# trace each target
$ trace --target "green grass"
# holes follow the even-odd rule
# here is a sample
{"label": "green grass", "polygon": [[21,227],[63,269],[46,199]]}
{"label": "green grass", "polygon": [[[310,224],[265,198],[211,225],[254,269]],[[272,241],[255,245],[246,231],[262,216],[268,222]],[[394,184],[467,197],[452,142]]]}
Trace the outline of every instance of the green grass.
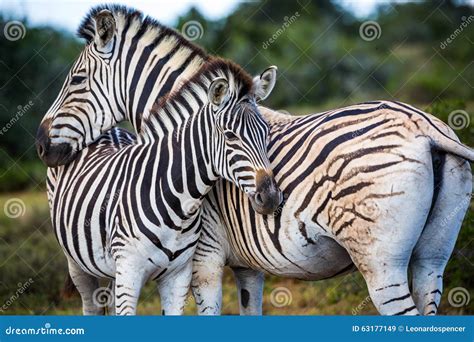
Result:
{"label": "green grass", "polygon": [[[30,278],[34,281],[0,313],[5,314],[43,314],[62,315],[81,314],[81,304],[78,296],[66,299],[60,294],[67,271],[65,258],[55,238],[50,224],[48,207],[45,192],[26,192],[0,195],[0,253],[1,267],[0,294],[5,304]],[[377,314],[376,310],[370,302],[364,281],[358,272],[341,277],[319,282],[307,282],[268,276],[265,283],[264,296],[264,313],[270,315],[326,315]],[[471,210],[466,220],[454,254],[446,272],[445,283],[447,290],[444,294],[440,308],[440,314],[474,314],[474,301],[460,308],[451,307],[446,299],[449,289],[460,286],[472,290],[473,257],[472,248],[474,225],[474,216]],[[160,314],[159,300],[154,283],[148,283],[142,292],[138,313],[145,315]],[[238,314],[237,294],[232,273],[227,269],[224,278],[223,314]],[[24,213],[16,218],[7,217],[4,209],[7,202],[13,199],[17,199],[24,203]],[[291,300],[286,297],[286,306],[272,306],[272,291],[278,288],[287,288],[291,294]],[[186,309],[186,314],[195,314],[195,304],[190,295]],[[474,294],[470,291],[471,299]]]}

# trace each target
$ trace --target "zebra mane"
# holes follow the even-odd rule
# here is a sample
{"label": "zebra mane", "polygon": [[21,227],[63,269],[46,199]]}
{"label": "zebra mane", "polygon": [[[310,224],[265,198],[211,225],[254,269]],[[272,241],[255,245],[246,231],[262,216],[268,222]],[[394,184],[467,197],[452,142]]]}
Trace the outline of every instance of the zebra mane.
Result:
{"label": "zebra mane", "polygon": [[77,36],[86,40],[87,44],[91,43],[94,39],[95,33],[95,26],[94,19],[98,13],[104,10],[109,10],[115,17],[120,16],[124,18],[124,21],[119,21],[117,24],[123,23],[124,27],[133,22],[140,22],[140,30],[154,29],[161,34],[168,36],[173,36],[177,40],[179,45],[187,47],[196,52],[203,57],[207,57],[207,53],[202,48],[186,39],[177,31],[164,25],[163,25],[153,18],[146,16],[140,11],[130,7],[116,4],[106,4],[93,7],[83,19],[77,31]]}
{"label": "zebra mane", "polygon": [[174,91],[169,93],[158,100],[144,119],[144,125],[157,120],[164,115],[170,115],[176,102],[186,101],[193,94],[197,94],[201,91],[207,91],[207,87],[214,78],[221,76],[231,81],[238,90],[238,98],[252,91],[253,84],[253,80],[251,76],[237,64],[229,60],[218,57],[209,57],[208,61],[202,65],[200,69],[190,78],[181,84],[181,86]]}

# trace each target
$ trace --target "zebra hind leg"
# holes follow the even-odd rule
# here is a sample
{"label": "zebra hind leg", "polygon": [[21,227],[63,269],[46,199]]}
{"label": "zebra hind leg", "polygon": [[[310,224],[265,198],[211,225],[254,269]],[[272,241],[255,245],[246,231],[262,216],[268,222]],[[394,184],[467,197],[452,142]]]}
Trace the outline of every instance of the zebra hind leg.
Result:
{"label": "zebra hind leg", "polygon": [[80,295],[82,300],[83,312],[84,315],[104,315],[105,311],[104,307],[96,297],[97,295],[97,291],[100,287],[99,283],[99,279],[87,273],[81,269],[82,268],[70,259],[68,262],[69,273],[71,277],[72,281],[76,287]]}
{"label": "zebra hind leg", "polygon": [[[420,315],[409,288],[408,277],[408,265],[415,246],[425,226],[433,198],[433,173],[431,163],[431,155],[424,152],[416,158],[420,161],[420,166],[416,165],[412,172],[404,174],[394,174],[393,178],[384,179],[384,183],[380,183],[364,196],[374,197],[373,211],[362,211],[363,206],[355,207],[355,212],[359,211],[367,215],[367,219],[354,220],[350,228],[343,230],[338,239],[344,244],[355,264],[365,278],[372,301],[381,315]],[[393,194],[398,195],[376,198],[377,194]],[[403,175],[403,182],[398,181]]]}
{"label": "zebra hind leg", "polygon": [[190,261],[178,272],[173,272],[158,282],[158,290],[160,295],[162,314],[165,315],[182,315],[185,307],[189,292],[192,274],[192,262]]}
{"label": "zebra hind leg", "polygon": [[113,280],[112,279],[109,283],[107,288],[110,294],[110,300],[107,304],[107,314],[112,316],[116,315],[115,300],[115,281]]}
{"label": "zebra hind leg", "polygon": [[431,212],[426,225],[415,247],[410,264],[413,277],[412,283],[415,302],[419,311],[425,315],[436,315],[443,290],[443,273],[452,252],[466,212],[470,203],[472,187],[472,178],[470,166],[466,161],[447,154],[435,180],[435,188],[437,188],[437,195],[434,201]]}
{"label": "zebra hind leg", "polygon": [[264,280],[264,275],[262,272],[250,269],[242,268],[232,268],[236,279],[240,310],[240,315],[262,315],[263,292]]}

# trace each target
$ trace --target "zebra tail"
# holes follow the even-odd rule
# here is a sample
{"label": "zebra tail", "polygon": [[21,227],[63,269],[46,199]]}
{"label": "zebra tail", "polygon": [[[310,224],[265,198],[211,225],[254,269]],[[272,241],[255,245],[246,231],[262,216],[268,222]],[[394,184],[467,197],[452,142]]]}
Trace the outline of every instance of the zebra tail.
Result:
{"label": "zebra tail", "polygon": [[73,282],[72,279],[68,273],[67,276],[65,280],[64,285],[62,292],[62,297],[67,299],[72,297],[78,294],[76,287]]}
{"label": "zebra tail", "polygon": [[[427,132],[425,132],[426,136],[431,140],[432,147],[439,151],[449,153],[464,159],[472,163],[474,162],[474,149],[470,148],[470,147],[463,144],[452,137],[443,132],[436,126],[431,122],[427,122]],[[456,137],[453,131],[453,136]]]}

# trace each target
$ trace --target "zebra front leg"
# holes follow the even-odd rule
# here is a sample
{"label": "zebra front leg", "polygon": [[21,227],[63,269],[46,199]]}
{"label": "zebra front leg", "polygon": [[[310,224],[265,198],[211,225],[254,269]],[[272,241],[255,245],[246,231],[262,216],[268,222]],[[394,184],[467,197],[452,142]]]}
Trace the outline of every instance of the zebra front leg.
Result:
{"label": "zebra front leg", "polygon": [[224,268],[224,265],[220,263],[207,263],[199,261],[194,261],[192,283],[192,290],[196,303],[198,315],[220,315],[222,306],[222,280]]}
{"label": "zebra front leg", "polygon": [[240,315],[262,315],[263,290],[264,280],[264,275],[262,272],[250,269],[237,267],[232,269],[235,276],[238,290],[238,294],[240,310]]}
{"label": "zebra front leg", "polygon": [[142,286],[146,278],[143,270],[139,262],[132,262],[123,257],[116,261],[115,295],[115,315],[136,315],[138,301]]}
{"label": "zebra front leg", "polygon": [[99,279],[83,271],[81,267],[71,260],[68,260],[69,273],[73,282],[81,296],[84,315],[105,315],[105,306],[101,304],[101,299],[96,297],[98,296],[96,291],[100,288],[99,283]]}
{"label": "zebra front leg", "polygon": [[218,238],[212,235],[213,231],[204,229],[197,246],[193,261],[192,284],[192,289],[196,303],[198,315],[220,315],[222,306],[222,280],[226,258],[224,250]]}
{"label": "zebra front leg", "polygon": [[174,272],[168,275],[163,279],[158,282],[158,290],[160,295],[162,314],[165,315],[182,315],[184,311],[184,307],[188,296],[192,274],[192,262],[190,261],[178,272]]}

